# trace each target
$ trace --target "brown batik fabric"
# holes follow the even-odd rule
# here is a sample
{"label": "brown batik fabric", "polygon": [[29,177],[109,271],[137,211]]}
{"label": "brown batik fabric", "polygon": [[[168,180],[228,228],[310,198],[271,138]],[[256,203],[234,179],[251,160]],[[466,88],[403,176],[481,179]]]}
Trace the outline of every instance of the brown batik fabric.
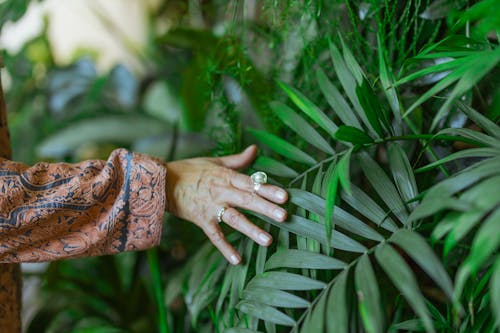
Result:
{"label": "brown batik fabric", "polygon": [[165,168],[161,162],[144,155],[132,153],[124,149],[118,149],[113,152],[107,161],[87,161],[77,164],[55,163],[39,163],[31,167],[4,159],[0,161],[0,262],[35,262],[56,260],[66,258],[111,254],[126,251],[147,249],[160,242],[161,224],[165,203]]}
{"label": "brown batik fabric", "polygon": [[10,149],[4,102],[0,84],[0,333],[21,333],[20,309],[21,305],[21,274],[18,262],[37,262],[79,257],[112,254],[124,251],[147,249],[158,244],[161,236],[162,220],[165,209],[165,190],[166,170],[164,162],[148,156],[130,152],[124,149],[115,150],[107,161],[95,160],[76,164],[58,163],[39,163],[30,167],[24,164],[10,161]]}

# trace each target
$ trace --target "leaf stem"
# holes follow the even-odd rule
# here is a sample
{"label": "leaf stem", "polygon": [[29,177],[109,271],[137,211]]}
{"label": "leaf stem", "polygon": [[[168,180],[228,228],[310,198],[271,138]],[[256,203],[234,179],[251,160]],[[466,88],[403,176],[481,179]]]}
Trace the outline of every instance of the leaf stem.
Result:
{"label": "leaf stem", "polygon": [[166,308],[163,299],[161,276],[160,272],[159,265],[158,253],[156,248],[147,251],[147,256],[148,264],[150,271],[155,299],[157,304],[158,320],[158,327],[160,333],[170,333],[167,321]]}

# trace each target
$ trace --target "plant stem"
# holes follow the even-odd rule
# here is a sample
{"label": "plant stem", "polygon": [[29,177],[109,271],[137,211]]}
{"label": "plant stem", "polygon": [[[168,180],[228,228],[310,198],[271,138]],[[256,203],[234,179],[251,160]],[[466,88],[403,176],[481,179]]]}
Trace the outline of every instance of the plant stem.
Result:
{"label": "plant stem", "polygon": [[163,300],[162,285],[160,272],[159,265],[158,253],[156,248],[147,251],[148,266],[149,266],[152,281],[155,298],[157,304],[158,320],[158,327],[160,333],[170,333],[167,321],[165,304]]}
{"label": "plant stem", "polygon": [[470,139],[457,136],[434,134],[415,134],[411,135],[394,136],[382,139],[376,143],[390,142],[388,141],[419,140],[437,140],[452,141],[456,141],[465,143],[481,147],[486,147],[483,143]]}

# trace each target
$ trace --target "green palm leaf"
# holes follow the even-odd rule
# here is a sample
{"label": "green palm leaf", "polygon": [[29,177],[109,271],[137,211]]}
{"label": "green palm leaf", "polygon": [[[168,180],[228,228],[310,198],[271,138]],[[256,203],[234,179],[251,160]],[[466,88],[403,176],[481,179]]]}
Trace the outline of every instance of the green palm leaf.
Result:
{"label": "green palm leaf", "polygon": [[364,327],[368,333],[382,333],[384,327],[379,288],[376,281],[376,277],[368,255],[364,254],[359,260],[355,270],[355,281],[356,293],[358,297],[358,302],[359,310]]}
{"label": "green palm leaf", "polygon": [[298,308],[307,308],[310,304],[309,302],[293,294],[277,289],[259,286],[260,287],[255,287],[255,285],[249,285],[243,292],[243,299],[256,302],[266,304],[275,307]]}
{"label": "green palm leaf", "polygon": [[335,152],[325,139],[308,123],[300,116],[293,110],[284,104],[279,102],[271,102],[270,106],[273,111],[278,117],[284,123],[299,135],[299,136],[312,145],[325,152],[328,154],[335,154]]}
{"label": "green palm leaf", "polygon": [[450,279],[443,266],[432,250],[427,244],[423,237],[415,232],[402,229],[393,234],[389,240],[401,247],[431,278],[440,286],[447,296],[451,298],[453,290],[453,287]]}
{"label": "green palm leaf", "polygon": [[335,132],[337,129],[337,125],[327,116],[313,103],[298,91],[295,89],[282,82],[279,82],[280,87],[281,87],[294,103],[294,104],[308,116],[319,126],[325,130],[333,139]]}
{"label": "green palm leaf", "polygon": [[345,263],[337,259],[320,254],[307,251],[289,249],[277,252],[270,257],[266,263],[266,270],[271,270],[271,269],[284,267],[289,268],[321,269],[342,269],[347,266]]}
{"label": "green palm leaf", "polygon": [[[370,239],[378,241],[382,241],[383,237],[378,233],[367,225],[346,211],[339,207],[335,207],[333,219],[334,219],[336,225],[350,232],[364,237]],[[322,216],[324,215],[325,211],[326,203],[324,199],[311,193],[297,189],[289,189],[290,201],[298,206]]]}
{"label": "green palm leaf", "polygon": [[313,309],[308,314],[301,328],[301,332],[305,333],[312,332],[323,332],[325,324],[325,315],[327,300],[327,294],[323,293],[319,298],[318,302],[315,304]]}
{"label": "green palm leaf", "polygon": [[396,251],[390,245],[385,245],[378,248],[375,254],[376,259],[389,277],[409,303],[417,314],[419,315],[427,332],[435,332],[431,318],[425,304],[425,301],[418,287],[416,279],[413,273],[406,263]]}
{"label": "green palm leaf", "polygon": [[240,311],[254,317],[280,325],[287,326],[294,326],[296,322],[292,318],[280,311],[270,306],[259,303],[252,302],[248,301],[242,301],[235,307]]}
{"label": "green palm leaf", "polygon": [[356,115],[347,102],[338,90],[330,81],[326,75],[323,70],[319,69],[316,72],[316,77],[320,88],[327,101],[332,108],[335,113],[345,125],[351,126],[360,129],[362,129],[361,125],[357,119]]}
{"label": "green palm leaf", "polygon": [[254,169],[259,170],[278,176],[288,178],[292,178],[297,177],[298,173],[287,165],[269,157],[263,156],[259,156],[255,161],[253,165]]}
{"label": "green palm leaf", "polygon": [[336,277],[336,280],[330,292],[327,306],[328,312],[326,320],[327,330],[329,332],[348,333],[348,309],[346,293],[347,293],[347,279],[349,271],[345,270]]}
{"label": "green palm leaf", "polygon": [[[388,150],[389,166],[395,183],[401,197],[407,203],[414,199],[418,195],[418,191],[416,182],[412,168],[406,154],[399,144],[390,144]],[[416,205],[416,203],[409,203],[408,206],[413,209]]]}
{"label": "green palm leaf", "polygon": [[255,138],[270,148],[277,153],[290,159],[304,164],[313,165],[317,163],[311,156],[296,147],[288,142],[274,135],[264,131],[253,129],[247,129]]}
{"label": "green palm leaf", "polygon": [[396,188],[379,165],[370,157],[366,153],[358,154],[359,159],[359,163],[364,173],[376,192],[378,193],[380,197],[403,224],[407,224],[408,216],[403,202]]}
{"label": "green palm leaf", "polygon": [[309,278],[302,275],[287,272],[277,271],[269,271],[255,276],[248,284],[248,287],[252,286],[257,288],[262,287],[274,288],[284,290],[294,290],[294,291],[323,289],[326,285],[325,283],[320,281]]}

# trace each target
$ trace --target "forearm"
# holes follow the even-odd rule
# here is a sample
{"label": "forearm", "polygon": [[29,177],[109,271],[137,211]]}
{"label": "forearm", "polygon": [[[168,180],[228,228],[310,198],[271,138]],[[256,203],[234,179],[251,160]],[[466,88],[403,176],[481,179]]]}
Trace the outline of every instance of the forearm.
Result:
{"label": "forearm", "polygon": [[22,262],[45,261],[73,257],[102,255],[132,250],[142,250],[158,244],[161,237],[162,219],[165,208],[165,190],[166,168],[162,162],[144,155],[136,154],[120,149],[113,152],[107,161],[88,161],[77,164],[60,163],[56,164],[40,163],[32,167],[6,160],[0,161],[0,262]]}

